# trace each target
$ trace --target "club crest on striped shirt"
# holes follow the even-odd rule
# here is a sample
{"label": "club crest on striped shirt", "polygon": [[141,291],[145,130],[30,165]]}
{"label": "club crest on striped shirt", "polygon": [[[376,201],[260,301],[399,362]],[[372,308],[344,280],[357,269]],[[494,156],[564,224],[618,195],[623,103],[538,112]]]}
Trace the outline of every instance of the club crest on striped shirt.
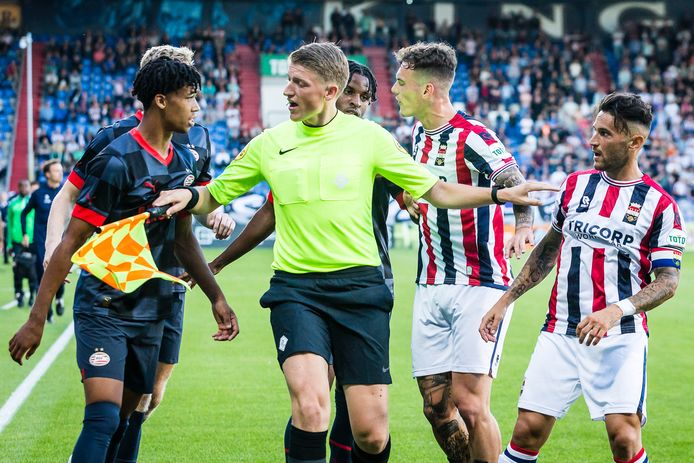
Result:
{"label": "club crest on striped shirt", "polygon": [[435,161],[435,165],[438,166],[444,166],[445,164],[445,157],[447,149],[447,144],[443,143],[439,146],[439,147]]}
{"label": "club crest on striped shirt", "polygon": [[636,223],[640,214],[642,205],[638,203],[632,202],[628,207],[624,217],[623,221],[632,225]]}

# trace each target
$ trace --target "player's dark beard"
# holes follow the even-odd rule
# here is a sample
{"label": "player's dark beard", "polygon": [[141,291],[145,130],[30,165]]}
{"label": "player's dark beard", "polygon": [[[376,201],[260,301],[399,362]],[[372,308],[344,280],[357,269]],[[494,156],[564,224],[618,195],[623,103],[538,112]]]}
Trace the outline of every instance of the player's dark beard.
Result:
{"label": "player's dark beard", "polygon": [[603,163],[603,168],[602,170],[609,174],[621,170],[629,162],[628,141],[624,141],[617,146],[610,147],[610,149],[603,151],[602,161]]}
{"label": "player's dark beard", "polygon": [[615,158],[615,165],[614,167],[616,171],[626,166],[629,161],[628,141],[624,141],[619,151],[619,157]]}

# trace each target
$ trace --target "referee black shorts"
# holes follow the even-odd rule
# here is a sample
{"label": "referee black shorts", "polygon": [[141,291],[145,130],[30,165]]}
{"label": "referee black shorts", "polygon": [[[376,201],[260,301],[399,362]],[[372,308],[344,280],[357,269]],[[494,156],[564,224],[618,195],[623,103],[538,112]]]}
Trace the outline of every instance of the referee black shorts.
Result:
{"label": "referee black shorts", "polygon": [[260,299],[261,306],[271,309],[271,321],[280,367],[291,355],[308,352],[320,355],[328,362],[332,361],[338,382],[343,385],[358,384],[391,384],[389,357],[389,324],[393,303],[393,297],[378,267],[357,267],[333,272],[298,274],[276,271],[271,280],[270,288]]}

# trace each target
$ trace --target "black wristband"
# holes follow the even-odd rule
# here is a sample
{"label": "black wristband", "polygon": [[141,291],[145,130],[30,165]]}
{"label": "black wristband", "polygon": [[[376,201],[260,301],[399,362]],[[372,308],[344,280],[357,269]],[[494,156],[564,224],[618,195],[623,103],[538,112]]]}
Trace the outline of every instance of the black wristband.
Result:
{"label": "black wristband", "polygon": [[492,201],[496,204],[501,205],[505,204],[504,202],[499,200],[498,197],[498,190],[503,189],[497,186],[492,186],[491,189],[491,197]]}
{"label": "black wristband", "polygon": [[190,200],[184,208],[186,211],[190,210],[196,206],[199,199],[199,193],[196,188],[190,186],[186,186],[184,187],[180,187],[177,189],[184,189],[190,191],[192,196],[191,200]]}

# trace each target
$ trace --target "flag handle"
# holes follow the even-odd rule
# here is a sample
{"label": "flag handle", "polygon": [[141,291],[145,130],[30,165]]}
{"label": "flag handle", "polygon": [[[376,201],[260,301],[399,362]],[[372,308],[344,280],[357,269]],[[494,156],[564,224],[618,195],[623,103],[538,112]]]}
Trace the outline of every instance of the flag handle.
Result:
{"label": "flag handle", "polygon": [[163,205],[165,206],[153,207],[151,208],[146,211],[150,214],[150,218],[156,219],[162,217],[166,215],[166,211],[169,209],[170,205]]}

